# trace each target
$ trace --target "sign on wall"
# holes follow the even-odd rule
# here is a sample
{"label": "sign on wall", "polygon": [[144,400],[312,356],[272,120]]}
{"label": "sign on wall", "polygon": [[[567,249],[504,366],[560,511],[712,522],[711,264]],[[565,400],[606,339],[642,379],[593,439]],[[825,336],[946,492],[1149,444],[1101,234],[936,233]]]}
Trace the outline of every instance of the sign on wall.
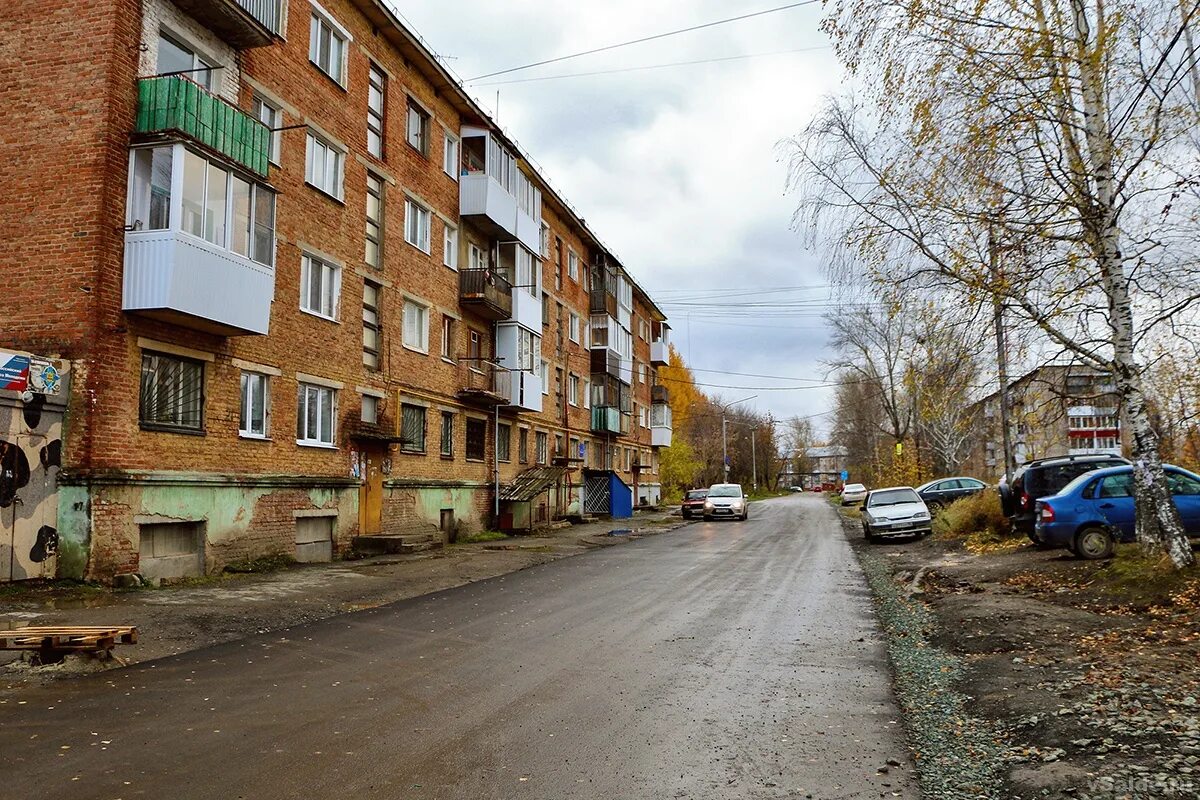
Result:
{"label": "sign on wall", "polygon": [[25,392],[28,386],[30,363],[30,357],[0,350],[0,389],[19,392]]}
{"label": "sign on wall", "polygon": [[23,354],[0,350],[0,390],[23,392],[29,391],[36,394],[55,395],[59,393],[62,383],[62,372],[57,363],[51,360]]}

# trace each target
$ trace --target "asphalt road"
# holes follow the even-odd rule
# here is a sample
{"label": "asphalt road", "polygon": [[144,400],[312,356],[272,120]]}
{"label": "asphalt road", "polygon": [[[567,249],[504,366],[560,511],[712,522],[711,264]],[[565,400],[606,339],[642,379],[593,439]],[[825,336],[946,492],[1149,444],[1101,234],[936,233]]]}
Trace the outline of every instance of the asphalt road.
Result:
{"label": "asphalt road", "polygon": [[[436,594],[144,664],[35,688],[0,707],[0,795],[13,798],[464,798],[602,798],[915,798],[917,794],[867,590],[832,509],[817,496],[795,496],[753,505],[750,521],[705,523]],[[878,773],[889,757],[905,763]]]}

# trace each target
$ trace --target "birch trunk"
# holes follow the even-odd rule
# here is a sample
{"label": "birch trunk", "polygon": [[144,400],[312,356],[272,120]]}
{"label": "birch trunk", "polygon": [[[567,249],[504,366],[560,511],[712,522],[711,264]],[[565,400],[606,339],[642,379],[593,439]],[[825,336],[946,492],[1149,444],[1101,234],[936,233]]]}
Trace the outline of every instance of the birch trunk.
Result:
{"label": "birch trunk", "polygon": [[1081,208],[1084,224],[1108,300],[1108,312],[1112,338],[1114,376],[1133,435],[1134,467],[1134,489],[1137,539],[1148,552],[1166,552],[1177,568],[1194,564],[1194,555],[1169,489],[1159,453],[1159,437],[1151,425],[1143,385],[1143,374],[1135,357],[1133,312],[1125,272],[1113,175],[1114,148],[1105,104],[1101,60],[1104,56],[1104,23],[1102,6],[1098,6],[1095,33],[1091,31],[1083,0],[1071,0],[1076,40],[1087,152],[1093,193],[1089,207]]}

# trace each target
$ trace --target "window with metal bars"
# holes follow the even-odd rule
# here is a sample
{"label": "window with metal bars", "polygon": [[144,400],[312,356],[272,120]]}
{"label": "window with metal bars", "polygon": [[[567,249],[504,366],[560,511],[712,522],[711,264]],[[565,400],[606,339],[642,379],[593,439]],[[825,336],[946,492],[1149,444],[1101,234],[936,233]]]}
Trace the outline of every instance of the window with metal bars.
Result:
{"label": "window with metal bars", "polygon": [[144,351],[142,358],[139,419],[142,428],[198,432],[203,432],[204,366],[202,362],[176,356]]}
{"label": "window with metal bars", "polygon": [[509,462],[511,459],[511,426],[507,424],[501,424],[498,426],[497,449],[497,457],[500,462]]}
{"label": "window with metal bars", "polygon": [[441,435],[440,454],[444,457],[453,457],[453,445],[454,413],[443,411],[441,415]]}
{"label": "window with metal bars", "polygon": [[401,446],[403,451],[415,453],[424,453],[426,444],[426,411],[425,407],[409,404],[402,404],[402,426],[401,433],[403,441]]}

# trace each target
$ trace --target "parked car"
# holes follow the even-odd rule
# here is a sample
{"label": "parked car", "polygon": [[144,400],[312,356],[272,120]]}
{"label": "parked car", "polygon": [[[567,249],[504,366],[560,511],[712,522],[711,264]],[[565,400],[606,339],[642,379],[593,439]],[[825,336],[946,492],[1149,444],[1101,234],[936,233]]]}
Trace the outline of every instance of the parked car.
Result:
{"label": "parked car", "polygon": [[744,520],[748,519],[748,501],[740,484],[715,484],[708,489],[708,493],[703,506],[703,518],[707,521],[718,517],[733,518]]}
{"label": "parked car", "polygon": [[854,483],[852,484],[847,484],[843,487],[840,498],[841,505],[844,506],[862,502],[866,499],[868,492],[864,484]]}
{"label": "parked car", "polygon": [[892,487],[870,491],[864,502],[862,514],[862,524],[865,537],[869,541],[891,536],[923,536],[932,532],[931,512],[914,488],[908,487]]}
{"label": "parked car", "polygon": [[958,499],[975,494],[987,488],[984,482],[974,478],[960,476],[960,477],[937,479],[918,486],[915,490],[930,509],[934,511],[951,503]]}
{"label": "parked car", "polygon": [[[1066,547],[1082,559],[1100,559],[1110,556],[1117,541],[1127,542],[1135,539],[1135,507],[1133,495],[1133,469],[1131,465],[1099,469],[1077,477],[1055,495],[1035,501],[1035,541],[1050,547]],[[1171,494],[1189,537],[1200,535],[1200,476],[1178,467],[1164,465]]]}
{"label": "parked car", "polygon": [[794,485],[789,488],[792,493],[803,493],[805,490],[803,486],[799,485]]}
{"label": "parked car", "polygon": [[682,501],[681,512],[684,519],[690,519],[696,515],[702,515],[704,511],[704,503],[708,493],[708,489],[693,489],[686,492]]}
{"label": "parked car", "polygon": [[1035,503],[1037,499],[1054,495],[1082,474],[1101,468],[1131,464],[1128,460],[1116,455],[1095,454],[1091,455],[1065,456],[1031,461],[1016,469],[1010,482],[1001,482],[999,487],[1003,512],[1009,520],[1014,532],[1024,533],[1036,543],[1035,530]]}

